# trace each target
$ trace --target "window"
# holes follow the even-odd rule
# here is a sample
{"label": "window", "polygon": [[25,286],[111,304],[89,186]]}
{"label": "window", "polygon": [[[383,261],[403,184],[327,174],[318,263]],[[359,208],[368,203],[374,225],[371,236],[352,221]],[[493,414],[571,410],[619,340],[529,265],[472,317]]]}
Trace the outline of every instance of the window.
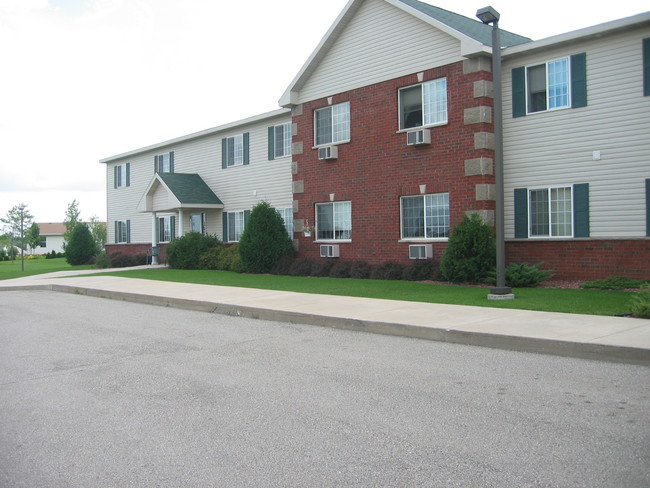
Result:
{"label": "window", "polygon": [[115,222],[115,243],[130,243],[130,220],[121,220]]}
{"label": "window", "polygon": [[222,139],[222,168],[225,169],[229,167],[249,164],[249,133],[244,133]]}
{"label": "window", "polygon": [[572,107],[575,108],[587,106],[586,57],[586,53],[582,53],[526,67],[519,67],[512,70],[512,103],[513,117],[518,117],[533,113]]}
{"label": "window", "polygon": [[447,124],[447,83],[446,78],[441,78],[436,80],[405,88],[399,90],[400,113],[400,129],[407,129],[416,127]]}
{"label": "window", "polygon": [[41,236],[41,242],[40,247],[47,247],[47,237],[45,236]]}
{"label": "window", "polygon": [[316,146],[336,143],[345,142],[350,140],[350,107],[349,102],[343,103],[319,109],[315,111],[315,132]]}
{"label": "window", "polygon": [[291,146],[292,138],[291,129],[292,125],[291,122],[271,127],[268,128],[268,159],[271,160],[291,155]]}
{"label": "window", "polygon": [[316,218],[317,240],[350,240],[352,224],[351,219],[351,202],[337,202],[316,204]]}
{"label": "window", "polygon": [[288,207],[284,208],[279,208],[275,210],[281,217],[284,223],[285,228],[289,236],[289,237],[293,238],[293,207]]}
{"label": "window", "polygon": [[439,194],[422,195],[401,197],[401,239],[422,239],[445,238],[449,237],[449,227],[450,223],[449,212],[449,193],[441,193]]}
{"label": "window", "polygon": [[159,173],[174,173],[174,152],[171,152],[163,154],[154,156],[154,172]]}
{"label": "window", "polygon": [[114,188],[126,187],[130,186],[130,163],[124,163],[114,167]]}
{"label": "window", "polygon": [[158,219],[158,242],[168,242],[172,241],[175,237],[175,216],[166,216]]}
{"label": "window", "polygon": [[238,242],[243,232],[250,213],[250,211],[246,211],[228,212],[223,214],[223,242]]}
{"label": "window", "polygon": [[523,188],[515,189],[515,238],[542,237],[589,237],[589,184],[577,184],[572,186],[537,188]]}
{"label": "window", "polygon": [[190,219],[190,232],[205,234],[206,224],[206,217],[205,213],[194,213],[196,214],[191,214]]}

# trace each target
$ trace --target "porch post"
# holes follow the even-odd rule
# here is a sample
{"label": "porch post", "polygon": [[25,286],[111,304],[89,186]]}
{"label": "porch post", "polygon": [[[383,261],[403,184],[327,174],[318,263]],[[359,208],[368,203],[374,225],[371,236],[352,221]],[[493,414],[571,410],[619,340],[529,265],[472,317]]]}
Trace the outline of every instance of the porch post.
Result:
{"label": "porch post", "polygon": [[179,209],[178,214],[178,237],[182,237],[184,234],[184,223],[183,219],[184,213],[182,209]]}
{"label": "porch post", "polygon": [[[156,229],[157,231],[156,213],[154,210],[152,213],[152,248],[156,247],[157,245],[157,234]],[[151,264],[153,265],[157,265],[158,263],[158,256],[156,255],[152,255],[151,260]]]}

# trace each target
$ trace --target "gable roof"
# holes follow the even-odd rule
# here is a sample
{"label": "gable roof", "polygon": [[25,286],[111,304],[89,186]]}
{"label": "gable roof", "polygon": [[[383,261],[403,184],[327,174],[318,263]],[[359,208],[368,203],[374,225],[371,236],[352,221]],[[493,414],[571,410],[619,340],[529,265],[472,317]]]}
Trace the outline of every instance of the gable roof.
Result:
{"label": "gable roof", "polygon": [[169,204],[167,208],[159,208],[155,210],[162,211],[175,210],[181,208],[223,208],[223,203],[198,174],[178,173],[157,173],[154,177],[144,193],[138,206],[138,211],[143,212],[149,212],[153,211],[153,196],[157,189],[161,186],[168,192],[169,200]]}
{"label": "gable roof", "polygon": [[40,235],[62,235],[66,232],[66,228],[65,223],[37,223],[39,229]]}
{"label": "gable roof", "polygon": [[[491,27],[484,24],[477,19],[471,19],[422,2],[418,0],[382,0],[387,3],[405,12],[456,39],[460,42],[460,48],[459,55],[468,57],[480,54],[491,54]],[[279,100],[280,105],[286,107],[296,103],[296,94],[300,91],[333,46],[346,27],[361,7],[365,0],[350,0],[344,8]],[[504,46],[511,46],[531,42],[531,39],[501,30],[501,41]]]}

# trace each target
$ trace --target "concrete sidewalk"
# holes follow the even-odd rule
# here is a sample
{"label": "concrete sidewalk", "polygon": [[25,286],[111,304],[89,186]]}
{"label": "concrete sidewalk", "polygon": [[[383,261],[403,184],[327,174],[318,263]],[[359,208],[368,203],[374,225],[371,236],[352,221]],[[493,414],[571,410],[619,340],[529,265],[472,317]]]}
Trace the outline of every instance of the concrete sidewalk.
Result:
{"label": "concrete sidewalk", "polygon": [[83,276],[97,273],[97,269],[78,272],[62,272],[0,281],[0,291],[32,289],[49,290],[239,316],[331,327],[358,331],[555,355],[650,365],[650,320],[618,317],[610,317],[411,302],[312,294],[256,289],[166,282],[107,276]]}

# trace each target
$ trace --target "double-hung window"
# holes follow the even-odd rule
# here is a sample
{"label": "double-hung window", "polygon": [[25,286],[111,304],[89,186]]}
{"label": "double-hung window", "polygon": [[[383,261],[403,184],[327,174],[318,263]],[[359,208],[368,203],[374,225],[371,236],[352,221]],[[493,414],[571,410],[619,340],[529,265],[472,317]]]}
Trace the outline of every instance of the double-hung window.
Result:
{"label": "double-hung window", "polygon": [[114,168],[114,188],[126,187],[130,186],[130,163],[123,163],[125,164],[116,165]]}
{"label": "double-hung window", "polygon": [[115,243],[130,243],[130,220],[119,220],[115,222]]}
{"label": "double-hung window", "polygon": [[246,223],[250,214],[249,210],[244,211],[224,212],[223,217],[223,242],[238,242],[245,228]]}
{"label": "double-hung window", "polygon": [[222,168],[225,169],[229,167],[249,164],[249,133],[244,133],[222,139]]}
{"label": "double-hung window", "polygon": [[175,236],[175,216],[166,216],[158,219],[158,242],[169,242],[173,240]]}
{"label": "double-hung window", "polygon": [[159,173],[174,173],[174,151],[154,156],[154,172]]}
{"label": "double-hung window", "polygon": [[190,215],[190,232],[196,233],[205,234],[206,230],[206,216],[204,212],[200,213],[195,213]]}
{"label": "double-hung window", "polygon": [[450,219],[449,214],[449,193],[433,194],[401,197],[401,234],[402,239],[424,239],[447,238],[449,234]]}
{"label": "double-hung window", "polygon": [[352,228],[351,211],[351,201],[336,202],[316,204],[316,218],[317,240],[350,240]]}
{"label": "double-hung window", "polygon": [[399,90],[400,114],[400,130],[424,126],[430,126],[446,124],[448,120],[447,101],[447,82],[446,78],[442,78],[404,88]]}
{"label": "double-hung window", "polygon": [[315,110],[315,138],[316,146],[345,142],[350,140],[350,106],[349,102],[346,102]]}
{"label": "double-hung window", "polygon": [[276,211],[282,219],[286,230],[289,236],[293,239],[293,207],[287,207],[283,208],[277,208]]}
{"label": "double-hung window", "polygon": [[283,124],[274,126],[268,128],[268,159],[272,160],[292,155],[291,154],[291,145],[292,139],[291,128],[292,124],[290,122]]}

